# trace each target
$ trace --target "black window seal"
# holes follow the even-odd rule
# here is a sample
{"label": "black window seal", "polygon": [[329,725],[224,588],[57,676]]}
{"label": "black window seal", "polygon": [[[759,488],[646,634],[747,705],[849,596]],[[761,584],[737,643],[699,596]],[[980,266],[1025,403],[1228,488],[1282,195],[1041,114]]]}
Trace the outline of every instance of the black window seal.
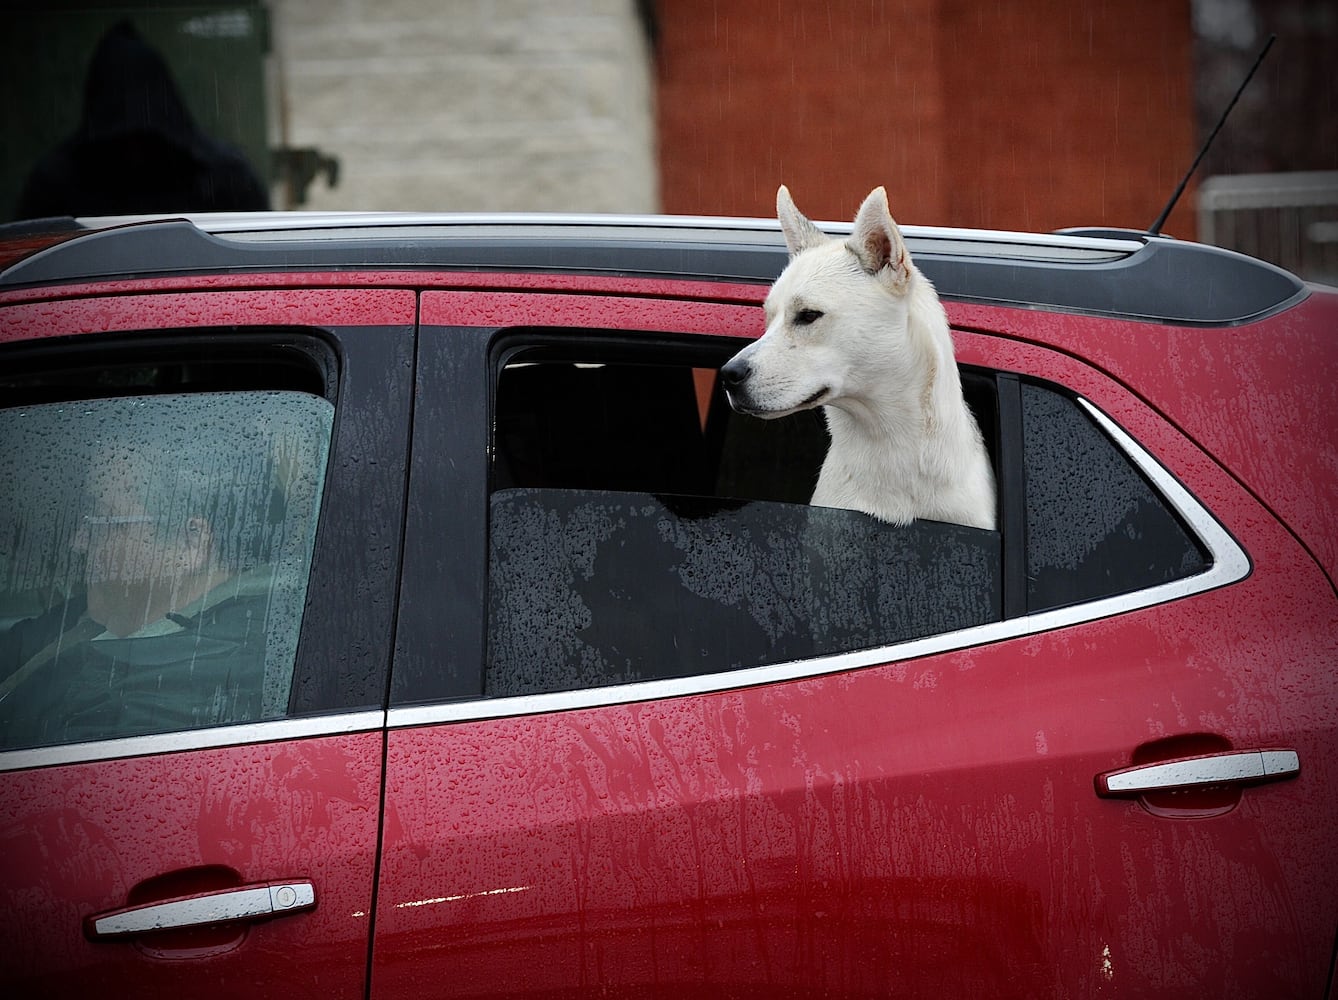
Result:
{"label": "black window seal", "polygon": [[[16,390],[11,387],[11,380],[77,369],[92,370],[114,361],[116,367],[191,362],[207,365],[253,360],[255,353],[293,352],[292,357],[308,365],[313,381],[306,391],[319,384],[318,394],[336,405],[342,360],[336,343],[321,328],[247,326],[129,331],[101,334],[85,334],[28,340],[0,347],[4,363],[0,380],[1,406],[16,405]],[[116,394],[114,385],[89,385],[83,398]],[[60,394],[57,385],[48,389],[32,389],[33,396]],[[72,384],[64,398],[80,398],[81,392]],[[137,394],[143,388],[131,385],[124,394]],[[281,385],[285,380],[275,378],[275,387],[293,387]]]}

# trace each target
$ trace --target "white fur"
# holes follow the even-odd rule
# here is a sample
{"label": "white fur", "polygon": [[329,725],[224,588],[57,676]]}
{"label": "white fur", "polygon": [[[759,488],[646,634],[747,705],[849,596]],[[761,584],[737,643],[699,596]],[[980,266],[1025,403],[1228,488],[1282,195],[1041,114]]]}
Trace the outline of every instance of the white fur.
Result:
{"label": "white fur", "polygon": [[765,299],[767,326],[764,336],[738,353],[723,369],[731,405],[738,411],[769,419],[823,405],[831,441],[811,503],[858,510],[899,525],[921,517],[993,529],[996,509],[993,473],[981,434],[963,397],[946,315],[932,285],[914,266],[880,187],[871,192],[859,210],[851,238],[843,242],[827,237],[796,209],[784,185],[778,191],[776,208],[792,258]]}

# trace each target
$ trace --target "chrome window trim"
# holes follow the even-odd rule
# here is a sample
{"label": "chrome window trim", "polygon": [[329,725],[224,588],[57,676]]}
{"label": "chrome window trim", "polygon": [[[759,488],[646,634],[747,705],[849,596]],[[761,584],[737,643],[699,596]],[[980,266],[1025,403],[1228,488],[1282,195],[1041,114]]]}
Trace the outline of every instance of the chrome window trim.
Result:
{"label": "chrome window trim", "polygon": [[385,726],[385,713],[379,709],[302,718],[281,719],[168,733],[0,752],[0,773],[14,771],[215,748],[266,743],[379,730]]}
{"label": "chrome window trim", "polygon": [[392,730],[446,723],[477,721],[691,696],[804,679],[907,660],[1013,639],[1128,613],[1230,585],[1248,576],[1252,568],[1247,554],[1219,522],[1164,466],[1088,400],[1080,398],[1078,402],[1133,462],[1196,535],[1212,557],[1211,565],[1199,574],[1130,593],[884,647],[711,674],[579,690],[389,709],[388,724]]}

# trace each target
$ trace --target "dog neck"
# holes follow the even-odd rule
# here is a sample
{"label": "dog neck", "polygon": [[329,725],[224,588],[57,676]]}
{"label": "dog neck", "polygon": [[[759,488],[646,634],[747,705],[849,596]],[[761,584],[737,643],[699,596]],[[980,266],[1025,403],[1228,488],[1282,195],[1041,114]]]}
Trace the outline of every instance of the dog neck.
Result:
{"label": "dog neck", "polygon": [[906,334],[916,361],[911,367],[918,384],[915,392],[907,392],[890,383],[912,377],[904,371],[871,380],[873,390],[824,407],[831,442],[812,501],[816,504],[864,510],[893,523],[907,523],[917,517],[993,526],[969,515],[982,476],[990,476],[979,432],[964,405],[946,317],[928,281],[914,275]]}

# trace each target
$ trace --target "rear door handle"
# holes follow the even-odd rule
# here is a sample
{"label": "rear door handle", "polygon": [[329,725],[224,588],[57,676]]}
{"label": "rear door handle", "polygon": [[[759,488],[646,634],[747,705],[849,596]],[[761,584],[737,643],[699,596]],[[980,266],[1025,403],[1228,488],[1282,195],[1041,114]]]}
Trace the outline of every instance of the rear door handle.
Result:
{"label": "rear door handle", "polygon": [[314,886],[310,881],[297,880],[253,884],[167,899],[105,912],[85,918],[87,936],[96,939],[116,939],[162,930],[209,926],[238,921],[264,919],[309,909],[315,906]]}
{"label": "rear door handle", "polygon": [[1229,751],[1137,765],[1099,774],[1096,778],[1096,793],[1103,797],[1139,796],[1151,792],[1263,783],[1293,777],[1299,773],[1299,757],[1295,750],[1270,748],[1244,751]]}

